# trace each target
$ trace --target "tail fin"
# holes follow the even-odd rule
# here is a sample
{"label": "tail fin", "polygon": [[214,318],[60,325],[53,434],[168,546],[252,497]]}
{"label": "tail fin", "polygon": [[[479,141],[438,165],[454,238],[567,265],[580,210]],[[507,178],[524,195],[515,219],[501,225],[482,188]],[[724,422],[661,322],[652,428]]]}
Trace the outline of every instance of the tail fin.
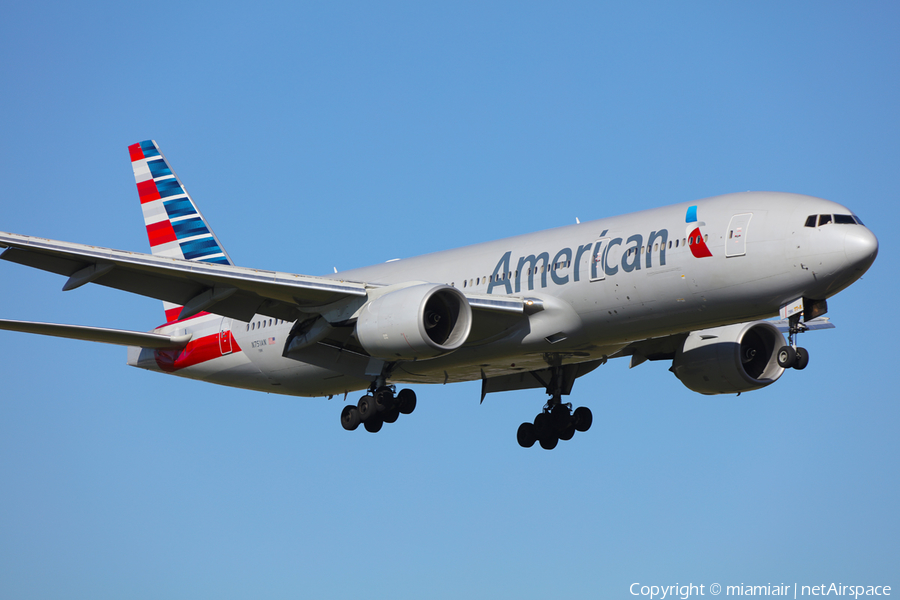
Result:
{"label": "tail fin", "polygon": [[[152,139],[128,146],[152,254],[161,256],[230,265],[234,264],[199,211],[184,187]],[[164,302],[167,321],[176,320],[181,310],[180,306]]]}

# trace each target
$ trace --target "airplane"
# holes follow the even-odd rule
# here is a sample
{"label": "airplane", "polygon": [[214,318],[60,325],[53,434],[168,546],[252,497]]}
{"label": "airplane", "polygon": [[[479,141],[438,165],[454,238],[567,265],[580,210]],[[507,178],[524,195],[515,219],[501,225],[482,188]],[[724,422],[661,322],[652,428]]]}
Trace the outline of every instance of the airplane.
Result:
{"label": "airplane", "polygon": [[[128,146],[151,251],[145,254],[0,232],[1,259],[65,276],[64,292],[92,283],[162,300],[166,322],[147,333],[97,327],[3,320],[0,329],[125,345],[130,366],[251,390],[310,397],[345,395],[340,418],[343,429],[375,431],[416,409],[416,392],[396,385],[437,384],[481,380],[481,402],[488,393],[541,388],[550,397],[533,421],[519,425],[516,441],[523,447],[552,448],[591,427],[592,411],[564,401],[575,381],[613,358],[629,357],[632,368],[646,361],[671,361],[671,371],[689,390],[704,394],[738,394],[770,386],[789,368],[803,370],[810,354],[796,343],[799,333],[834,326],[826,316],[828,299],[857,281],[874,262],[879,248],[876,237],[851,210],[835,202],[804,195],[775,192],[734,193],[591,221],[321,276],[302,275],[241,267],[233,262],[153,139]],[[356,402],[347,402],[350,392],[366,391]]]}

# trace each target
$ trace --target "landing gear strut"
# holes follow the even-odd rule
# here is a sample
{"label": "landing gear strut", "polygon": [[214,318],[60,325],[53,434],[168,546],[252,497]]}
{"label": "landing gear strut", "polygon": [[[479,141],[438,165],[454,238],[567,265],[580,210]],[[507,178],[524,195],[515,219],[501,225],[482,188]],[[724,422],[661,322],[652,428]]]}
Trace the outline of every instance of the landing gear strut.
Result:
{"label": "landing gear strut", "polygon": [[394,394],[394,386],[384,385],[383,381],[381,386],[372,385],[367,395],[361,397],[356,405],[346,405],[341,412],[341,423],[344,429],[350,431],[357,429],[361,422],[367,431],[374,433],[380,431],[384,423],[393,423],[398,419],[400,414],[411,414],[416,406],[416,395],[411,389],[403,389],[398,393]]}
{"label": "landing gear strut", "polygon": [[789,345],[781,347],[778,351],[776,357],[778,364],[783,368],[793,368],[799,370],[803,370],[809,364],[809,355],[806,349],[796,345],[796,336],[808,330],[805,324],[800,322],[801,314],[796,314],[789,317]]}

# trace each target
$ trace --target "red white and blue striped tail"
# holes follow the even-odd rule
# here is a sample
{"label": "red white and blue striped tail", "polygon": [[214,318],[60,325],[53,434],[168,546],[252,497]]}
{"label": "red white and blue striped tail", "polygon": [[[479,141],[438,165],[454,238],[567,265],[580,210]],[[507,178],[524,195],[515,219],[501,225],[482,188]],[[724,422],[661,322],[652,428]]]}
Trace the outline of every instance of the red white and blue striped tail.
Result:
{"label": "red white and blue striped tail", "polygon": [[[152,139],[128,146],[152,254],[162,256],[190,260],[232,265],[232,262],[182,184]],[[167,321],[176,321],[182,307],[164,302]]]}

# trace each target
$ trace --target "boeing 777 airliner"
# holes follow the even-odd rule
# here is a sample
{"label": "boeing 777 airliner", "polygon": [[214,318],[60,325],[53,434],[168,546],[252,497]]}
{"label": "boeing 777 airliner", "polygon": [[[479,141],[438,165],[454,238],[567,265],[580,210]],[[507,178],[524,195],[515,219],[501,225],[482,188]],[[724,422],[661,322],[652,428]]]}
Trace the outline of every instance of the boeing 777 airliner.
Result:
{"label": "boeing 777 airliner", "polygon": [[576,379],[615,357],[629,357],[633,367],[647,360],[671,360],[671,371],[688,389],[705,394],[741,393],[771,385],[787,368],[804,369],[810,356],[795,340],[805,330],[828,327],[826,300],[859,279],[877,257],[878,241],[850,209],[829,200],[789,193],[751,192],[724,195],[316,277],[240,267],[234,264],[153,140],[128,147],[151,249],[150,255],[0,232],[1,259],[67,276],[63,291],[93,283],[163,300],[166,322],[149,333],[82,326],[3,320],[0,328],[128,346],[128,365],[229,386],[299,396],[332,396],[366,389],[365,396],[344,406],[339,419],[345,429],[375,432],[416,408],[416,393],[395,385],[481,380],[483,393],[540,388],[550,397],[533,422],[520,425],[517,436],[521,446],[550,448],[591,426],[591,410],[564,402]]}

